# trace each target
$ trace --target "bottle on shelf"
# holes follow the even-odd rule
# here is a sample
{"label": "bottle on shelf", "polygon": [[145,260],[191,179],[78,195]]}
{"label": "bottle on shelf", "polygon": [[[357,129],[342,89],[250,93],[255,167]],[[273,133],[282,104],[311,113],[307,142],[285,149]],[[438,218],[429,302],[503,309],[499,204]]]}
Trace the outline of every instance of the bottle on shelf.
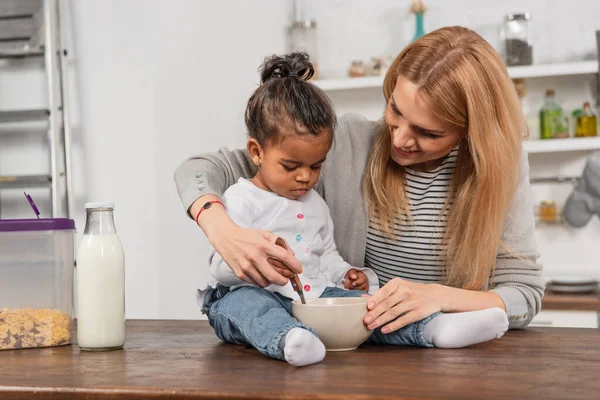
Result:
{"label": "bottle on shelf", "polygon": [[413,0],[410,8],[410,12],[415,14],[415,33],[413,37],[412,42],[416,40],[424,35],[425,35],[424,20],[424,15],[427,10],[427,8],[422,0]]}
{"label": "bottle on shelf", "polygon": [[299,21],[295,21],[290,29],[290,50],[294,52],[298,51],[302,51],[307,53],[313,66],[314,73],[310,80],[319,79],[319,51],[317,37],[317,24],[315,20],[303,20]]}
{"label": "bottle on shelf", "polygon": [[524,78],[516,78],[511,80],[521,101],[521,105],[529,131],[528,140],[536,140],[540,139],[540,121],[537,110],[537,107],[532,105],[531,97],[527,91],[526,82]]}
{"label": "bottle on shelf", "polygon": [[549,88],[546,92],[544,99],[544,103],[540,111],[540,135],[541,139],[562,138],[569,137],[569,128],[568,119],[564,114],[562,107],[556,102],[555,91]]}
{"label": "bottle on shelf", "polygon": [[291,52],[302,51],[308,54],[313,65],[314,73],[310,80],[315,80],[319,79],[319,49],[317,23],[315,19],[307,18],[304,1],[294,0],[293,5],[293,21],[289,31],[289,49]]}
{"label": "bottle on shelf", "polygon": [[597,116],[592,112],[591,107],[589,102],[584,102],[583,106],[583,110],[579,114],[577,118],[575,137],[586,137],[597,136],[598,130],[598,125]]}
{"label": "bottle on shelf", "polygon": [[556,205],[554,201],[541,201],[539,208],[539,221],[546,223],[555,223],[559,221],[559,214]]}

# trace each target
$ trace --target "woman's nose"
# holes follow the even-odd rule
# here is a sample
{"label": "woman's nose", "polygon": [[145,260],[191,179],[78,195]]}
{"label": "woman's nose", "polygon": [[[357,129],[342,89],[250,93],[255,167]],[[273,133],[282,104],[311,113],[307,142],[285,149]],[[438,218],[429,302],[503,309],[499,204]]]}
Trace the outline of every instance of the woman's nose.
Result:
{"label": "woman's nose", "polygon": [[392,131],[393,138],[392,142],[395,147],[409,148],[413,146],[416,142],[411,130],[407,125],[401,124]]}

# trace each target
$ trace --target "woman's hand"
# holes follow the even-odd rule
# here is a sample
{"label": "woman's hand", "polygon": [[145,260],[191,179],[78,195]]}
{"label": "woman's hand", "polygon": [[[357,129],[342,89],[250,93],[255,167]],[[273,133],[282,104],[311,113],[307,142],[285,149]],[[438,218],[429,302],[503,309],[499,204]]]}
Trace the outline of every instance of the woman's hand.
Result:
{"label": "woman's hand", "polygon": [[356,269],[352,268],[346,274],[344,278],[344,285],[345,289],[351,290],[355,290],[368,291],[369,287],[369,283],[368,278],[363,272]]}
{"label": "woman's hand", "polygon": [[[249,283],[264,287],[274,283],[282,286],[287,284],[290,277],[297,273],[302,273],[302,267],[291,250],[286,250],[274,244],[277,236],[267,231],[263,231],[241,228],[232,223],[220,228],[220,233],[209,239],[213,246],[237,277]],[[283,264],[289,266],[289,269],[281,265],[273,265],[269,258],[281,260]]]}
{"label": "woman's hand", "polygon": [[[240,227],[231,220],[223,207],[213,206],[199,216],[198,223],[205,233],[211,244],[238,278],[248,283],[263,287],[268,286],[272,283],[283,286],[288,283],[288,279],[293,275],[302,272],[302,267],[291,251],[275,245],[276,235],[266,231],[259,231]],[[197,200],[191,208],[190,215],[197,215],[197,211],[203,202],[219,198],[211,195],[206,195]],[[290,268],[282,268],[273,266],[268,260],[270,257],[279,260]]]}
{"label": "woman's hand", "polygon": [[399,278],[395,278],[390,281],[372,296],[371,296],[367,306],[369,312],[365,315],[364,322],[369,329],[375,329],[383,326],[382,333],[389,333],[397,330],[411,323],[419,321],[432,314],[441,310],[441,304],[439,292],[440,285],[416,283],[404,280]]}

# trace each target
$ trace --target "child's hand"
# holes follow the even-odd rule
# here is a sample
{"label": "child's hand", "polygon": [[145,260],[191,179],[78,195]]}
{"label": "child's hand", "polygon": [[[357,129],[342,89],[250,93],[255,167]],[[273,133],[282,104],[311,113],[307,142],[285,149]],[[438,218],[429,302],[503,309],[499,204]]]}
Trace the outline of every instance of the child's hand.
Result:
{"label": "child's hand", "polygon": [[368,291],[369,285],[368,279],[366,275],[362,272],[358,270],[354,269],[350,269],[346,274],[344,280],[344,288],[351,290],[357,290]]}

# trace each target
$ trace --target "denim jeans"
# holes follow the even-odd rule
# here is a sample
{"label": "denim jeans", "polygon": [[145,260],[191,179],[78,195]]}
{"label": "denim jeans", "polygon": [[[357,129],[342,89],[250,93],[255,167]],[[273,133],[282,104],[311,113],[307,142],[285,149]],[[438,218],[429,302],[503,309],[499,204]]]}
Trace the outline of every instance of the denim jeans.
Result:
{"label": "denim jeans", "polygon": [[[243,286],[231,291],[227,287],[219,286],[214,289],[209,289],[205,296],[202,310],[208,317],[209,322],[218,337],[225,342],[253,347],[266,356],[284,361],[282,340],[288,331],[297,327],[309,330],[316,335],[314,331],[294,318],[291,314],[291,300],[277,293],[253,286]],[[437,315],[436,313],[418,322],[406,326],[389,334],[382,334],[379,329],[375,330],[366,343],[430,347],[434,347],[423,338],[424,325]],[[321,298],[342,297],[359,297],[365,292],[345,290],[331,287],[322,292]]]}

